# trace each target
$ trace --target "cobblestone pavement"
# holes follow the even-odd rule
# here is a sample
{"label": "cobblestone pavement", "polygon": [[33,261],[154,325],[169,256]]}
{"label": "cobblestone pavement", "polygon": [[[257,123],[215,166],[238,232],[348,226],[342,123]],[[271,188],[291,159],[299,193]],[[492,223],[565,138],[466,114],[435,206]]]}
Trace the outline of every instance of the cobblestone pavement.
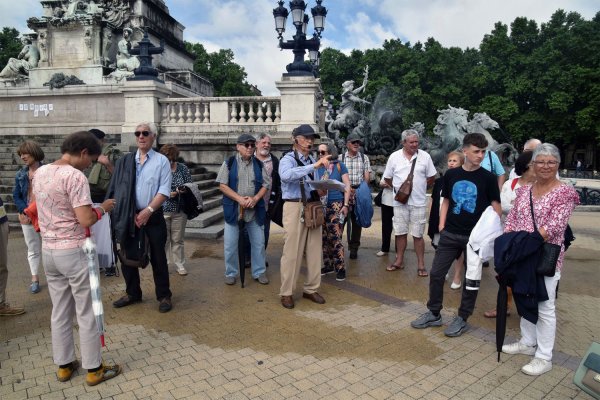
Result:
{"label": "cobblestone pavement", "polygon": [[[252,399],[449,399],[584,399],[591,398],[572,384],[573,373],[592,340],[599,341],[600,279],[598,236],[600,229],[600,213],[576,212],[571,220],[577,239],[568,253],[557,302],[558,328],[553,370],[539,378],[522,375],[519,368],[528,362],[528,357],[503,355],[499,364],[495,350],[495,321],[483,318],[483,311],[494,306],[497,289],[492,268],[486,268],[475,313],[469,320],[470,331],[457,339],[443,336],[443,327],[420,330],[410,328],[409,322],[424,311],[429,279],[417,277],[414,252],[409,244],[403,271],[387,272],[385,268],[393,256],[376,257],[380,233],[379,221],[365,231],[358,259],[347,262],[348,279],[337,283],[332,276],[324,277],[320,292],[328,302],[319,306],[295,294],[296,308],[290,311],[281,307],[278,296],[279,282],[278,266],[283,239],[282,230],[274,226],[268,252],[270,285],[264,286],[248,278],[246,288],[223,285],[222,241],[186,241],[188,276],[170,273],[174,307],[171,313],[159,314],[150,270],[143,271],[144,302],[117,310],[110,305],[125,291],[122,277],[101,278],[107,324],[105,361],[123,364],[123,375],[94,387],[85,386],[82,368],[68,383],[57,382],[51,354],[50,323],[51,304],[43,276],[41,293],[33,295],[28,292],[29,271],[21,233],[13,229],[9,245],[9,302],[26,307],[27,313],[16,317],[0,317],[0,399]],[[456,310],[460,294],[446,287],[444,317],[446,323]],[[518,318],[508,317],[508,342],[518,335]],[[430,263],[434,254],[427,244],[426,262]]]}

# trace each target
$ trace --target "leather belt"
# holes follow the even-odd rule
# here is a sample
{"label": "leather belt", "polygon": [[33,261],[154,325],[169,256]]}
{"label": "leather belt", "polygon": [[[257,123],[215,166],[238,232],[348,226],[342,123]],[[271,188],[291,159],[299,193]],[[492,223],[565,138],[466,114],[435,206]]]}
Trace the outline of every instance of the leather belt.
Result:
{"label": "leather belt", "polygon": [[359,185],[351,185],[351,188],[356,189],[360,187],[360,183]]}
{"label": "leather belt", "polygon": [[295,199],[283,199],[285,203],[286,202],[301,202],[302,200],[297,198]]}

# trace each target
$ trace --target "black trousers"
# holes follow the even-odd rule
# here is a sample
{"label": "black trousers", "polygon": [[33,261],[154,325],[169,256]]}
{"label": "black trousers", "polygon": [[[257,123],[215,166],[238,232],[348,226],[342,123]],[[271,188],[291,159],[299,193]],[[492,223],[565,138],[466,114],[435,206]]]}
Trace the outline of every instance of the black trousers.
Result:
{"label": "black trousers", "polygon": [[382,231],[382,238],[381,251],[388,253],[390,250],[391,236],[393,232],[393,221],[394,211],[393,206],[389,206],[382,204],[381,207]]}
{"label": "black trousers", "polygon": [[[162,208],[153,213],[144,229],[150,246],[150,261],[152,266],[156,297],[159,301],[165,298],[169,298],[173,295],[170,290],[168,267],[165,249],[167,235],[167,231]],[[136,299],[142,299],[142,292],[140,284],[140,276],[138,268],[123,266],[122,273],[126,283],[126,293]]]}
{"label": "black trousers", "polygon": [[[443,292],[445,281],[445,277],[449,270],[454,260],[459,257],[464,250],[466,255],[466,246],[469,240],[469,236],[454,234],[444,230],[440,234],[440,238],[437,250],[436,250],[430,274],[429,295],[429,300],[427,304],[427,308],[434,313],[439,313],[443,306]],[[466,321],[473,312],[478,293],[478,290],[467,290],[465,285],[463,284],[461,303],[457,314]]]}
{"label": "black trousers", "polygon": [[348,246],[350,251],[357,251],[360,246],[360,242],[362,230],[362,228],[357,222],[355,211],[355,206],[352,206],[349,215],[346,219],[347,231],[347,236]]}

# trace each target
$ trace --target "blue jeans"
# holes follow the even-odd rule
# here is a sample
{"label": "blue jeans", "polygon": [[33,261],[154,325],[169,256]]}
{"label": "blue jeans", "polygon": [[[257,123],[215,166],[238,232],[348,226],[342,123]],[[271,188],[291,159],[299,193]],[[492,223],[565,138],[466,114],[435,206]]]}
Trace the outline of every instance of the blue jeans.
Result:
{"label": "blue jeans", "polygon": [[[249,236],[251,251],[251,267],[252,277],[256,279],[260,275],[266,272],[265,263],[264,227],[259,225],[254,221],[244,223]],[[236,277],[239,273],[239,266],[238,243],[240,242],[239,229],[238,225],[225,223],[224,230],[224,254],[226,270],[225,271],[226,276]]]}

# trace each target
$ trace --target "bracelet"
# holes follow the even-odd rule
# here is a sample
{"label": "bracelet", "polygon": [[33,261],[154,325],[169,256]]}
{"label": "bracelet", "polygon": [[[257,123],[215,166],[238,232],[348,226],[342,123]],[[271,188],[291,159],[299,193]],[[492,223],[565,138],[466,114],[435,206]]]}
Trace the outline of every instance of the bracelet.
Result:
{"label": "bracelet", "polygon": [[100,205],[96,208],[98,208],[102,211],[102,215],[106,214],[106,210]]}
{"label": "bracelet", "polygon": [[344,204],[343,207],[348,207],[349,209],[349,204]]}
{"label": "bracelet", "polygon": [[151,206],[148,206],[147,209],[152,213],[156,212],[155,211]]}
{"label": "bracelet", "polygon": [[96,215],[97,217],[97,221],[101,220],[102,216],[100,213],[97,208],[92,208],[92,209]]}

